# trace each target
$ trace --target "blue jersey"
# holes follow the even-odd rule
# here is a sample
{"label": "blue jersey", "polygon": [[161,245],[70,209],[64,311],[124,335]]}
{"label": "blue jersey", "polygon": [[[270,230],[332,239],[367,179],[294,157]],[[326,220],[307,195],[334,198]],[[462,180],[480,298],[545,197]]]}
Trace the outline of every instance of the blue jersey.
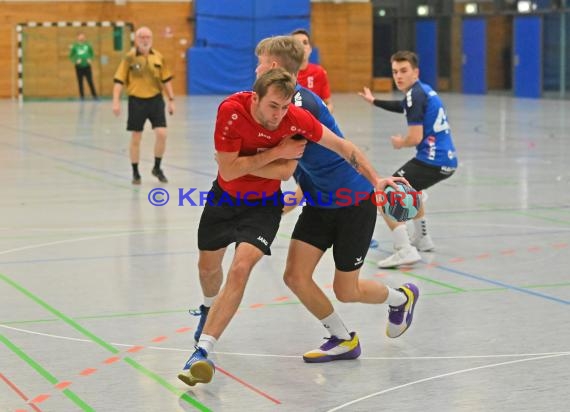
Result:
{"label": "blue jersey", "polygon": [[452,140],[451,133],[446,114],[443,104],[437,93],[428,85],[417,81],[406,94],[403,104],[407,120],[409,126],[418,125],[423,125],[423,136],[422,140],[416,147],[416,159],[431,165],[452,168],[457,168],[457,160],[455,148]]}
{"label": "blue jersey", "polygon": [[[307,204],[325,208],[336,208],[349,205],[354,203],[354,193],[359,192],[370,193],[373,188],[372,184],[360,174],[343,158],[334,152],[316,143],[307,142],[304,153],[299,162],[294,174],[295,179],[301,188],[306,198]],[[343,138],[343,136],[334,118],[321,98],[309,90],[298,85],[292,100],[293,104],[307,110],[334,133]]]}

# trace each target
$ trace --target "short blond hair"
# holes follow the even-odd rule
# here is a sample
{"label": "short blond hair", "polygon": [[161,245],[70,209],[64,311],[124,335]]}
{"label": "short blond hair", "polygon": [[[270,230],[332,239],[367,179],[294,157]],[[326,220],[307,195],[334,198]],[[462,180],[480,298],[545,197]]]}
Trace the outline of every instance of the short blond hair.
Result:
{"label": "short blond hair", "polygon": [[296,76],[299,71],[304,59],[304,47],[298,40],[291,36],[274,36],[263,39],[259,42],[255,50],[256,56],[267,55],[273,57],[281,67],[290,73]]}

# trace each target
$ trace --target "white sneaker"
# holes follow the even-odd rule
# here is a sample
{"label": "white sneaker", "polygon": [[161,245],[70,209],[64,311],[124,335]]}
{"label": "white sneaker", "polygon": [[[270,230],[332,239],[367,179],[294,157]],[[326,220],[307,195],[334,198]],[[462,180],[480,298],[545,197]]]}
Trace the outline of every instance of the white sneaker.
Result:
{"label": "white sneaker", "polygon": [[396,267],[402,265],[412,264],[417,262],[421,260],[421,257],[418,252],[416,248],[412,246],[407,246],[403,248],[398,250],[392,255],[387,258],[382,260],[377,263],[379,268],[389,268]]}
{"label": "white sneaker", "polygon": [[430,235],[429,234],[421,236],[415,237],[414,237],[411,242],[412,245],[419,251],[425,252],[432,251],[435,249],[435,245]]}

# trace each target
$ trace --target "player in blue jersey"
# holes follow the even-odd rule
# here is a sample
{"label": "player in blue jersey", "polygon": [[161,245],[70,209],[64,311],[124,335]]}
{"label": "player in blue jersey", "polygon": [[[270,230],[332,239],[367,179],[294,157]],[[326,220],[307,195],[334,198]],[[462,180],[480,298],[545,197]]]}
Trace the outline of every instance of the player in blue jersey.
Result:
{"label": "player in blue jersey", "polygon": [[[415,190],[422,191],[451,176],[456,170],[458,163],[445,108],[439,96],[429,85],[422,83],[419,79],[418,57],[415,53],[408,51],[398,51],[391,57],[392,71],[397,88],[405,94],[403,101],[380,100],[375,98],[369,89],[365,87],[363,92],[359,93],[368,103],[392,112],[405,113],[408,125],[407,136],[391,136],[392,146],[396,149],[416,146],[416,155],[395,172],[393,176],[404,176]],[[396,222],[383,216],[393,235],[395,253],[387,258],[378,262],[379,268],[385,268],[414,263],[422,259],[417,251],[432,251],[435,246],[427,230],[427,224],[424,214],[424,201],[422,207],[414,220],[414,235],[411,241],[405,223]]]}
{"label": "player in blue jersey", "polygon": [[[410,326],[414,309],[419,293],[417,286],[407,283],[396,290],[376,281],[359,279],[359,274],[368,250],[376,222],[376,205],[370,200],[358,202],[356,193],[373,193],[373,186],[347,162],[340,156],[318,144],[308,143],[293,175],[307,201],[295,226],[289,248],[284,277],[285,282],[310,312],[319,319],[330,335],[326,342],[318,348],[304,354],[303,359],[310,363],[356,358],[361,354],[358,336],[347,328],[329,300],[313,279],[315,268],[326,250],[332,247],[335,266],[333,289],[337,299],[343,302],[357,302],[389,305],[389,319],[386,332],[389,337],[398,337]],[[277,36],[261,40],[256,49],[258,64],[255,72],[259,76],[274,67],[282,67],[294,75],[298,72],[303,58],[303,46],[292,36]],[[292,101],[297,106],[305,108],[338,136],[343,136],[338,125],[323,100],[310,90],[298,85]]]}

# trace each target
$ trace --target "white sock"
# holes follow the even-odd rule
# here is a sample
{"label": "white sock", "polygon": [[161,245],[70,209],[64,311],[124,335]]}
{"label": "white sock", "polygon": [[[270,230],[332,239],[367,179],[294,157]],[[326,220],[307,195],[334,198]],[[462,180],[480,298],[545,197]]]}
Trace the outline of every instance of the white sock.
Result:
{"label": "white sock", "polygon": [[423,217],[423,218],[412,221],[414,222],[414,226],[415,232],[414,230],[414,235],[418,237],[425,236],[428,234],[427,231],[427,221],[425,217]]}
{"label": "white sock", "polygon": [[209,354],[213,351],[214,346],[217,342],[217,339],[212,336],[204,334],[203,333],[200,337],[199,341],[197,346],[203,349]]}
{"label": "white sock", "polygon": [[203,305],[208,308],[212,306],[214,301],[217,296],[217,294],[211,297],[208,297],[204,295],[203,298]]}
{"label": "white sock", "polygon": [[335,336],[340,339],[346,340],[350,340],[351,338],[348,330],[340,317],[337,313],[333,311],[333,313],[325,318],[320,320],[323,325],[331,335],[331,336]]}
{"label": "white sock", "polygon": [[411,245],[407,229],[405,224],[401,224],[395,228],[392,232],[394,243],[394,248],[397,250],[404,248]]}
{"label": "white sock", "polygon": [[388,295],[386,300],[384,303],[394,307],[404,305],[407,301],[407,296],[401,291],[387,286],[388,291]]}

